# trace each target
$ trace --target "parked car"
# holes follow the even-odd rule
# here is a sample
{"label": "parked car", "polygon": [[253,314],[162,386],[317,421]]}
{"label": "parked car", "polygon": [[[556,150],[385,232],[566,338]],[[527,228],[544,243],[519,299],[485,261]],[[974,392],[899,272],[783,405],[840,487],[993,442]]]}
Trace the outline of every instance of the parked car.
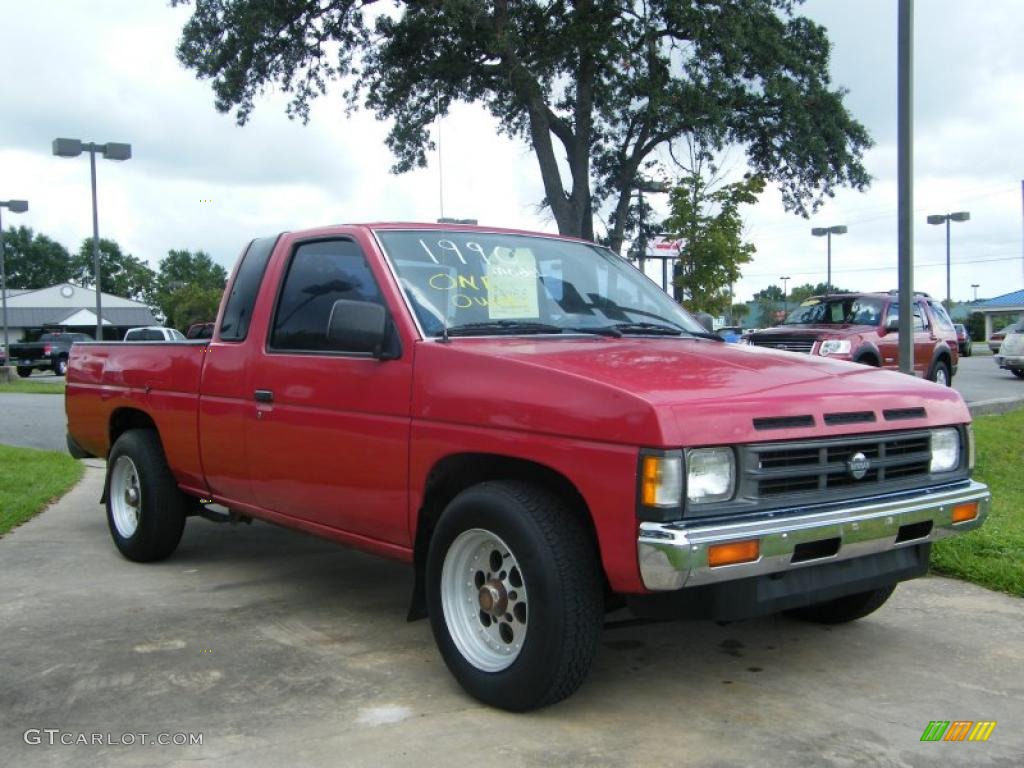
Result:
{"label": "parked car", "polygon": [[[860,363],[895,370],[899,369],[898,293],[851,293],[812,297],[803,302],[777,327],[757,331],[745,337],[745,342],[753,345]],[[926,294],[915,294],[913,309],[914,343],[914,374],[948,386],[957,370],[959,357],[956,331],[944,307]]]}
{"label": "parked car", "polygon": [[743,334],[743,329],[738,326],[722,326],[713,332],[725,341],[729,343],[738,343]]}
{"label": "parked car", "polygon": [[963,356],[971,356],[972,352],[971,346],[972,342],[969,331],[964,324],[955,323],[954,328],[956,331],[959,354]]}
{"label": "parked car", "polygon": [[1019,322],[1005,329],[1005,337],[994,359],[999,368],[1009,370],[1017,377],[1024,379],[1024,322]]}
{"label": "parked car", "polygon": [[18,375],[24,378],[30,377],[33,370],[52,370],[55,375],[62,376],[66,374],[70,350],[76,342],[93,341],[92,337],[82,333],[44,333],[36,341],[10,344],[11,361],[17,366]]}
{"label": "parked car", "polygon": [[[578,240],[508,230],[407,223],[324,227],[253,240],[240,259],[224,293],[214,336],[208,343],[94,344],[74,346],[65,397],[72,455],[106,458],[106,517],[114,545],[130,561],[166,559],[176,549],[189,515],[228,520],[259,518],[408,563],[413,570],[409,617],[428,618],[442,659],[465,690],[488,704],[520,712],[563,700],[583,683],[600,643],[606,608],[624,603],[641,616],[693,616],[731,620],[783,611],[804,620],[835,623],[857,620],[882,606],[900,581],[926,575],[932,541],[979,527],[991,508],[989,489],[971,478],[974,452],[970,413],[957,391],[826,358],[723,343],[641,273],[607,248]],[[911,642],[876,632],[871,655],[884,658],[888,641]],[[667,667],[659,671],[685,689],[690,674]],[[344,584],[330,585],[332,600],[345,593]]]}
{"label": "parked car", "polygon": [[176,329],[159,326],[149,326],[129,329],[125,335],[123,341],[127,342],[132,341],[182,341],[186,338],[181,332]]}
{"label": "parked car", "polygon": [[1007,333],[1011,331],[1018,332],[1024,328],[1024,320],[1022,320],[1007,326],[1000,330],[993,332],[988,341],[988,347],[994,353],[998,353]]}
{"label": "parked car", "polygon": [[190,325],[185,334],[187,339],[205,339],[212,338],[215,323],[211,322],[204,322]]}

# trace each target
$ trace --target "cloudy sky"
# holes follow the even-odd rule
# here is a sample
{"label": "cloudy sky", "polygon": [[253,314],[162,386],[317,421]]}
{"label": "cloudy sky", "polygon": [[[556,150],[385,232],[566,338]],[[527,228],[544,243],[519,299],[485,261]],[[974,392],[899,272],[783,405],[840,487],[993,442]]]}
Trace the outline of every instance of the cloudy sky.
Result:
{"label": "cloudy sky", "polygon": [[[53,158],[49,147],[56,136],[132,143],[134,158],[124,163],[98,160],[100,231],[154,266],[170,248],[204,249],[227,267],[251,237],[330,223],[384,220],[434,220],[442,213],[437,155],[427,169],[400,176],[388,174],[392,159],[383,142],[386,127],[365,113],[346,118],[338,97],[318,101],[308,126],[285,118],[281,94],[268,94],[243,129],[214,109],[211,88],[178,65],[173,49],[190,8],[171,8],[162,0],[0,0],[0,199],[28,198],[31,211],[19,217],[4,211],[4,225],[25,224],[73,248],[91,234],[88,160]],[[915,42],[915,286],[945,296],[945,229],[925,224],[926,214],[968,210],[972,221],[953,225],[952,296],[961,301],[972,297],[971,283],[980,283],[979,296],[992,296],[1024,287],[1021,180],[1024,175],[1024,20],[1019,0],[989,0],[984,3],[917,0]],[[828,27],[833,44],[832,80],[849,89],[848,105],[877,141],[865,160],[875,182],[867,193],[841,192],[809,221],[785,213],[771,189],[746,214],[748,235],[759,251],[735,290],[741,299],[789,274],[792,285],[825,280],[825,241],[810,236],[810,227],[846,223],[850,233],[833,239],[833,284],[853,289],[885,290],[896,286],[896,0],[810,0],[801,11]],[[444,215],[477,218],[485,224],[554,231],[554,224],[535,205],[542,195],[537,166],[526,145],[497,136],[491,119],[479,109],[461,106],[441,124]],[[735,172],[742,172],[742,154],[735,152]]]}

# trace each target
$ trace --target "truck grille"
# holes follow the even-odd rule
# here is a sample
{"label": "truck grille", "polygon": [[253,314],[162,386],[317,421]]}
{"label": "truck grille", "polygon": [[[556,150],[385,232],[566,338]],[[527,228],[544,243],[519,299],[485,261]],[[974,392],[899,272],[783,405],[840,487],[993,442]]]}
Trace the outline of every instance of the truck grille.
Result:
{"label": "truck grille", "polygon": [[815,340],[814,337],[794,335],[789,336],[783,335],[772,335],[760,336],[754,335],[751,339],[752,345],[803,353],[810,353]]}
{"label": "truck grille", "polygon": [[907,481],[928,476],[931,456],[929,432],[883,434],[790,443],[774,443],[744,446],[744,469],[746,492],[754,498],[767,499],[793,494],[812,493],[831,496],[830,491],[849,490],[865,495],[883,492],[896,485],[903,486]]}

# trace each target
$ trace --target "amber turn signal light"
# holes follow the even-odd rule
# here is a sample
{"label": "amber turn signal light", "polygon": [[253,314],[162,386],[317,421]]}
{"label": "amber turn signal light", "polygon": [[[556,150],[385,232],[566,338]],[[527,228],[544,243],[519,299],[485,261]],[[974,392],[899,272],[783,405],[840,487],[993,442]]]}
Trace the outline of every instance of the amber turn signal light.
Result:
{"label": "amber turn signal light", "polygon": [[978,516],[978,501],[956,505],[952,511],[952,523],[960,523],[976,519]]}
{"label": "amber turn signal light", "polygon": [[759,556],[759,539],[712,545],[708,547],[708,566],[713,567],[756,561]]}

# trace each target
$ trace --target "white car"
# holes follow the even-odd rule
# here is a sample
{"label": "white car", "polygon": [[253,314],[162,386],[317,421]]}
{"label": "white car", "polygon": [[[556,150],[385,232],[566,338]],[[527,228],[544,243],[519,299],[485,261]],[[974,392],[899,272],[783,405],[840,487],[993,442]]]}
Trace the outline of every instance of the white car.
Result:
{"label": "white car", "polygon": [[147,327],[133,328],[127,331],[123,341],[182,341],[186,340],[184,335],[179,331],[175,329],[158,326],[151,326]]}
{"label": "white car", "polygon": [[994,359],[996,364],[1000,368],[1010,370],[1016,377],[1024,379],[1024,323],[1018,323],[1006,329],[1006,334]]}

